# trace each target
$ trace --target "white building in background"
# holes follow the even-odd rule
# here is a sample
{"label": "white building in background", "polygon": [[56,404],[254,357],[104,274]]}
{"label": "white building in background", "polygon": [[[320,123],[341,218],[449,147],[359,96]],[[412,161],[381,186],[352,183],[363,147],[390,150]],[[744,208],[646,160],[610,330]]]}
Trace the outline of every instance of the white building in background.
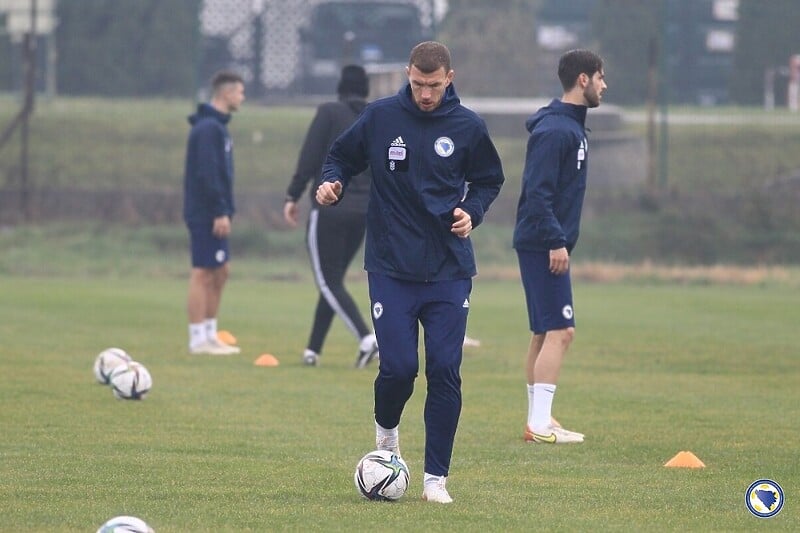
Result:
{"label": "white building in background", "polygon": [[56,8],[57,0],[36,0],[35,4],[36,10],[32,10],[34,4],[33,0],[0,0],[0,33],[8,35],[12,44],[20,45],[27,34],[36,34],[37,42],[42,42],[45,46],[45,63],[44,67],[45,79],[45,90],[48,95],[54,95],[56,91],[56,54],[54,33],[57,25]]}
{"label": "white building in background", "polygon": [[[11,37],[12,42],[20,42],[26,33],[34,31],[34,19],[32,13],[33,0],[0,0],[0,22],[0,28]],[[40,36],[52,34],[56,26],[56,0],[36,0],[35,25],[35,33]]]}

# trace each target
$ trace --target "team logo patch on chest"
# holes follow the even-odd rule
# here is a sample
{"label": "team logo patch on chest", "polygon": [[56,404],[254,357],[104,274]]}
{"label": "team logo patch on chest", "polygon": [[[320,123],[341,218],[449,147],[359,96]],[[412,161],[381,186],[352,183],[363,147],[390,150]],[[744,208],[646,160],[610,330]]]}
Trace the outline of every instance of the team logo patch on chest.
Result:
{"label": "team logo patch on chest", "polygon": [[434,143],[434,148],[436,153],[441,157],[447,158],[453,154],[455,147],[453,141],[448,137],[444,136],[438,138]]}

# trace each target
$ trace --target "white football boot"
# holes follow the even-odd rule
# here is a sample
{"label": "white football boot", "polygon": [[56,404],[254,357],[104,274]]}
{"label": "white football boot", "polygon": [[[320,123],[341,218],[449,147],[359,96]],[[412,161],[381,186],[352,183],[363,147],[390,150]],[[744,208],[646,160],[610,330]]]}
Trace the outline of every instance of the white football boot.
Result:
{"label": "white football boot", "polygon": [[454,502],[452,498],[449,494],[446,488],[446,477],[440,476],[435,479],[425,482],[422,498],[425,501],[446,504]]}
{"label": "white football boot", "polygon": [[546,431],[540,433],[534,431],[527,425],[524,435],[524,440],[528,442],[548,444],[559,444],[580,443],[584,442],[584,434],[567,430],[560,426],[550,425]]}

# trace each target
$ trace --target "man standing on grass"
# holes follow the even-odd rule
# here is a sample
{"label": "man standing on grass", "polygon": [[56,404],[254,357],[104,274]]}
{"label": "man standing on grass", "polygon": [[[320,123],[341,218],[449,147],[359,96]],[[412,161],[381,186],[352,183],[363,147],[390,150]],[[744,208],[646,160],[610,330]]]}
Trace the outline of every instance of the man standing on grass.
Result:
{"label": "man standing on grass", "polygon": [[423,42],[413,48],[407,68],[408,84],[396,95],[371,103],[349,129],[334,142],[323,169],[323,178],[315,196],[321,205],[339,203],[353,177],[369,167],[372,183],[368,205],[365,256],[373,323],[380,348],[379,371],[374,384],[374,413],[377,448],[389,450],[399,455],[399,423],[419,370],[418,340],[420,323],[424,327],[426,391],[425,412],[425,460],[423,500],[445,504],[453,501],[445,487],[462,403],[460,370],[472,282],[477,270],[469,236],[500,191],[504,178],[500,160],[482,119],[461,105],[452,83],[454,75],[448,49],[439,42]]}
{"label": "man standing on grass", "polygon": [[573,50],[563,54],[559,61],[558,75],[564,90],[561,100],[556,99],[530,117],[526,123],[529,135],[513,241],[518,257],[532,334],[527,356],[528,417],[524,437],[525,441],[537,443],[583,443],[583,434],[564,429],[552,419],[552,404],[564,356],[573,339],[575,326],[569,266],[570,254],[578,239],[580,218],[586,185],[588,160],[588,144],[584,125],[588,107],[598,107],[606,86],[602,58],[589,50]]}
{"label": "man standing on grass", "polygon": [[228,240],[231,230],[231,221],[235,211],[233,192],[234,169],[233,164],[233,143],[226,126],[233,112],[237,110],[245,99],[243,80],[238,74],[224,71],[216,74],[212,80],[212,97],[210,102],[199,104],[196,113],[189,117],[191,126],[186,155],[184,185],[184,219],[189,230],[192,268],[190,274],[187,307],[189,323],[189,352],[194,354],[227,355],[239,353],[239,348],[225,344],[217,339],[217,316],[223,289],[229,273],[229,249]]}

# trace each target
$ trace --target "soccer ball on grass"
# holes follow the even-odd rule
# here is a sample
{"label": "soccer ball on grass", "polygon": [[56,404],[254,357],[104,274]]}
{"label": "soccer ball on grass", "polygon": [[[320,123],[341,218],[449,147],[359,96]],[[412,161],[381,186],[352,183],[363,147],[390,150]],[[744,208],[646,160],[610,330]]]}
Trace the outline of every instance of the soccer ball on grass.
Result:
{"label": "soccer ball on grass", "polygon": [[97,533],[154,533],[154,530],[145,522],[138,518],[130,516],[118,516],[107,520],[97,531]]}
{"label": "soccer ball on grass", "polygon": [[96,357],[93,368],[94,375],[98,383],[106,385],[109,383],[111,372],[118,366],[131,362],[132,358],[121,348],[112,347],[104,350]]}
{"label": "soccer ball on grass", "polygon": [[132,361],[114,368],[108,380],[114,395],[117,399],[138,400],[143,399],[147,394],[151,388],[153,383],[152,378],[148,370],[142,364]]}
{"label": "soccer ball on grass", "polygon": [[355,470],[354,479],[355,485],[361,496],[369,500],[396,500],[403,496],[408,487],[410,476],[408,466],[401,457],[387,450],[377,450],[369,453],[360,459]]}

